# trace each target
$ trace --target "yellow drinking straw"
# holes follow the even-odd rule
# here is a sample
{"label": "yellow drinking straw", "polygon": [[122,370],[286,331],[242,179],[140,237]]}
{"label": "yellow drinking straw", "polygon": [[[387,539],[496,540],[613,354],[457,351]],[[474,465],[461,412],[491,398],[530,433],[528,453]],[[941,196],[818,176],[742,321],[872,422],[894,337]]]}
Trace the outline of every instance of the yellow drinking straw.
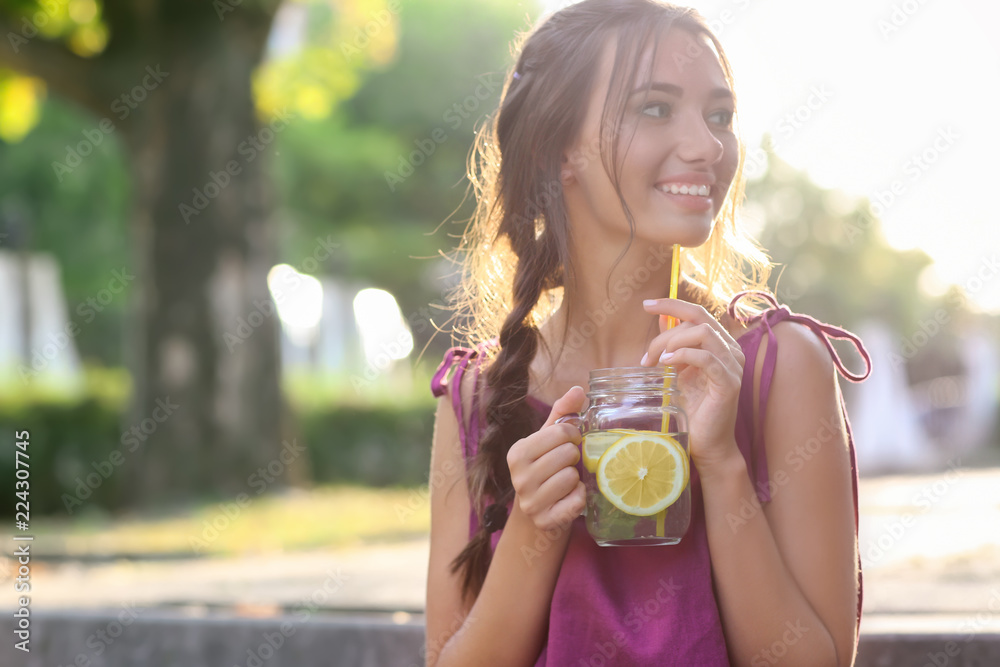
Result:
{"label": "yellow drinking straw", "polygon": [[[674,244],[672,252],[671,275],[669,293],[670,299],[676,299],[679,279],[679,268],[680,248],[679,244]],[[665,536],[665,520],[667,508],[656,514],[656,536]],[[664,408],[669,404],[669,392],[671,388],[671,379],[669,375],[664,377],[664,388],[662,402]],[[664,410],[662,414],[661,425],[661,432],[667,433],[669,426],[669,413]],[[673,328],[677,323],[676,317],[668,316],[667,329]]]}

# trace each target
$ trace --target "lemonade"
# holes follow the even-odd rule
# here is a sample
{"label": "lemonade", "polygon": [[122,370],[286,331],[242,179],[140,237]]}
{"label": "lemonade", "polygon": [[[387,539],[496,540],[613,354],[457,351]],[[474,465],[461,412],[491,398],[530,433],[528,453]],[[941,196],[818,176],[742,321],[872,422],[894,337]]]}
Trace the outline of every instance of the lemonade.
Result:
{"label": "lemonade", "polygon": [[584,482],[587,490],[586,522],[590,533],[600,546],[657,545],[677,544],[687,529],[690,515],[690,465],[687,453],[687,433],[670,433],[625,429],[611,429],[586,432],[581,446]]}

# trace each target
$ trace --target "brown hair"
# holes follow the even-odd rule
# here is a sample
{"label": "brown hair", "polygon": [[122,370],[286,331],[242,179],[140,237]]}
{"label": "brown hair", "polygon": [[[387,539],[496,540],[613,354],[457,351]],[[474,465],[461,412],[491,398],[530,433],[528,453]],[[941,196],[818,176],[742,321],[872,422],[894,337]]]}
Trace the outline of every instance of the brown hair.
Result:
{"label": "brown hair", "polygon": [[[652,0],[585,0],[554,13],[521,38],[520,52],[514,69],[506,80],[497,116],[478,131],[468,171],[478,204],[458,251],[464,278],[454,294],[456,313],[468,318],[465,327],[455,330],[473,344],[498,339],[498,344],[487,349],[490,362],[486,375],[485,427],[477,453],[468,469],[469,491],[481,527],[452,564],[452,572],[463,570],[463,596],[478,596],[491,560],[490,535],[484,524],[486,498],[505,504],[514,497],[505,455],[514,442],[533,433],[537,419],[527,402],[529,367],[542,340],[537,327],[555,306],[571,267],[568,260],[569,225],[561,191],[560,171],[563,154],[578,135],[605,44],[617,36],[610,90],[603,109],[599,154],[613,182],[634,235],[635,226],[618,182],[619,141],[628,89],[636,76],[642,54],[671,25],[708,38],[715,49],[731,88],[732,72],[721,46],[696,11]],[[719,316],[733,294],[744,289],[764,289],[770,264],[756,243],[736,224],[736,210],[743,197],[742,168],[745,154],[741,143],[738,170],[707,242],[698,248],[685,251],[681,265],[686,295]]]}

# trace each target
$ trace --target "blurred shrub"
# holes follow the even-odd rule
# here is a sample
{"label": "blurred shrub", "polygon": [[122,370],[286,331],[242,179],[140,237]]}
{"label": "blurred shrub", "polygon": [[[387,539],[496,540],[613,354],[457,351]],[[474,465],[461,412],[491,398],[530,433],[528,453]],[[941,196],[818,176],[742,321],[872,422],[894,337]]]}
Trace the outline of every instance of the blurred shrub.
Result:
{"label": "blurred shrub", "polygon": [[433,424],[433,411],[423,407],[409,407],[398,409],[387,407],[349,408],[313,409],[299,415],[298,426],[306,443],[314,482],[349,482],[380,486],[391,485],[417,485],[427,482]]}
{"label": "blurred shrub", "polygon": [[[7,438],[24,431],[30,432],[28,449],[30,509],[33,516],[66,512],[62,496],[76,497],[82,486],[82,503],[112,509],[120,507],[119,488],[122,478],[114,473],[114,465],[107,476],[102,476],[93,466],[102,467],[119,444],[121,415],[119,407],[91,397],[73,402],[4,402],[0,407],[0,430]],[[4,447],[8,454],[0,458],[0,479],[15,480],[15,459],[12,447]],[[4,504],[5,512],[13,515],[15,499],[11,493]],[[88,473],[95,473],[96,478],[87,481]],[[8,488],[14,487],[10,480]]]}
{"label": "blurred shrub", "polygon": [[[127,374],[103,371],[89,374],[85,396],[73,398],[35,393],[15,398],[11,392],[0,391],[0,429],[9,440],[15,432],[29,431],[30,509],[34,516],[73,513],[90,509],[112,511],[129,509],[123,462],[136,455],[121,443],[126,416]],[[376,486],[426,484],[429,466],[433,419],[433,403],[412,400],[402,404],[349,405],[315,401],[296,410],[298,438],[307,444],[309,482],[318,484],[340,482]],[[7,448],[8,454],[0,458],[0,479],[15,480],[13,448]],[[13,516],[15,499],[12,493],[3,504],[4,515]],[[217,490],[205,487],[202,495],[213,498]]]}

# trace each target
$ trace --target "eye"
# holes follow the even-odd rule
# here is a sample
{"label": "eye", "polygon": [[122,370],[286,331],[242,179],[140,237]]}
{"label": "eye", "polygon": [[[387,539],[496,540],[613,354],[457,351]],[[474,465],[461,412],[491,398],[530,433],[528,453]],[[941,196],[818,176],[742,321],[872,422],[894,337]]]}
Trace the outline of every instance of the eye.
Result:
{"label": "eye", "polygon": [[710,121],[724,127],[730,127],[732,123],[734,115],[733,111],[725,109],[710,113],[708,117]]}
{"label": "eye", "polygon": [[662,102],[648,103],[641,108],[640,113],[652,118],[663,119],[669,117],[672,109],[670,104]]}

